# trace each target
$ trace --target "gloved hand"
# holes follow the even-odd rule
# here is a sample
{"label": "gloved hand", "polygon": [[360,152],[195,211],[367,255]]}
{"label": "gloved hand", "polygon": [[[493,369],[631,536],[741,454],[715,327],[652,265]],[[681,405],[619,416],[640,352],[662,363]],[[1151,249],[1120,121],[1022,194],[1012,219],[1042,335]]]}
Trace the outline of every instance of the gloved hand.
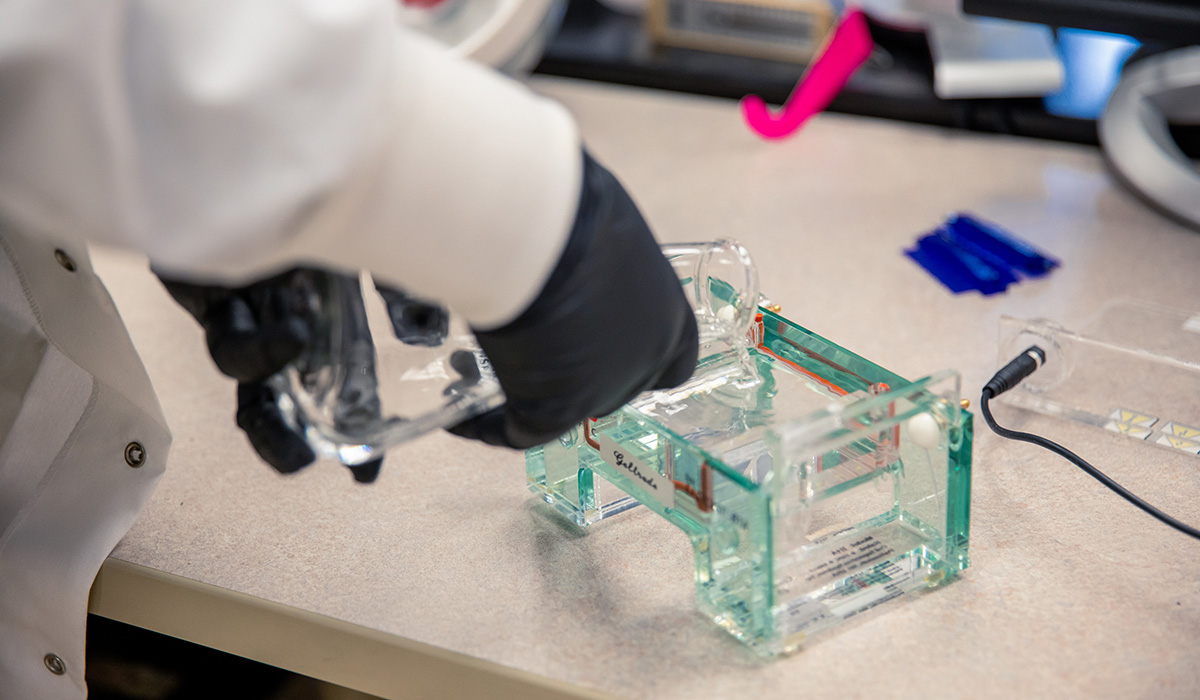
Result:
{"label": "gloved hand", "polygon": [[517,319],[497,329],[474,331],[480,346],[490,360],[508,400],[505,405],[449,429],[453,433],[495,445],[526,448],[552,440],[589,417],[608,415],[645,389],[675,387],[692,376],[698,357],[698,332],[695,318],[677,277],[633,201],[612,174],[585,153],[581,197],[575,221],[564,252],[539,296]]}
{"label": "gloved hand", "polygon": [[[276,393],[265,381],[301,355],[316,329],[307,302],[313,274],[327,274],[308,269],[295,269],[241,288],[198,285],[159,276],[166,289],[204,328],[211,357],[221,372],[238,381],[237,422],[258,454],[280,473],[292,473],[310,464],[316,456],[304,439],[288,425],[278,406]],[[408,344],[438,344],[445,337],[449,321],[442,308],[428,305],[392,288],[378,287],[387,305],[396,336]],[[366,395],[357,397],[351,409],[379,412],[373,373],[353,387]],[[357,482],[370,483],[377,479],[382,458],[349,468]],[[339,276],[337,282],[361,298],[357,278]],[[361,340],[363,353],[374,356],[363,316]]]}

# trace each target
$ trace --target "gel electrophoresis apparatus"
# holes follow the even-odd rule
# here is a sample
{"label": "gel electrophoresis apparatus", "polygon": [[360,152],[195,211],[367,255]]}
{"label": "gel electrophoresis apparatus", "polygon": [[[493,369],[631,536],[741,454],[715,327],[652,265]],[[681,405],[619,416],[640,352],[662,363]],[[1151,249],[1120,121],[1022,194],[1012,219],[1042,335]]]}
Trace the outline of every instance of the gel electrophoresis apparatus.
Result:
{"label": "gel electrophoresis apparatus", "polygon": [[526,452],[528,487],[581,527],[644,505],[685,531],[694,549],[696,603],[705,616],[766,657],[795,650],[811,638],[879,606],[946,583],[968,565],[972,424],[959,399],[959,376],[951,370],[910,382],[796,325],[769,308],[760,306],[754,269],[741,246],[728,242],[701,246],[684,258],[673,260],[701,322],[702,357],[693,380],[674,390],[646,393],[612,415],[590,421],[555,442]]}

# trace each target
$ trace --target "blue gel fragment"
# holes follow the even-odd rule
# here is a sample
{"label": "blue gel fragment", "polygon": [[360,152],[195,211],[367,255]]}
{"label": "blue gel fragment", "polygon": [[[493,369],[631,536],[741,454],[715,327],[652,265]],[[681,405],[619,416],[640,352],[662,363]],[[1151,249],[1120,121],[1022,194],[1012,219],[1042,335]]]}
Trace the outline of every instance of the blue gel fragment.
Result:
{"label": "blue gel fragment", "polygon": [[1002,291],[1015,280],[1010,271],[992,267],[984,261],[956,247],[937,233],[922,236],[914,250],[906,251],[908,255],[919,263],[955,293],[972,290],[976,290],[986,295],[994,294]]}
{"label": "blue gel fragment", "polygon": [[958,214],[951,217],[942,227],[956,244],[996,266],[1003,266],[1029,278],[1043,276],[1061,264],[1058,260],[1045,255],[1027,243],[1020,240],[996,226],[981,221],[965,214]]}
{"label": "blue gel fragment", "polygon": [[955,294],[961,293],[975,288],[974,280],[966,269],[959,263],[941,251],[930,247],[922,246],[919,242],[916,247],[904,251],[906,255],[921,265]]}
{"label": "blue gel fragment", "polygon": [[1031,246],[996,227],[964,214],[958,214],[951,217],[934,231],[919,238],[915,247],[904,251],[906,255],[922,266],[954,293],[975,290],[985,295],[997,294],[1006,290],[1008,286],[1025,278],[1042,276],[1060,265],[1058,261],[1043,254]]}

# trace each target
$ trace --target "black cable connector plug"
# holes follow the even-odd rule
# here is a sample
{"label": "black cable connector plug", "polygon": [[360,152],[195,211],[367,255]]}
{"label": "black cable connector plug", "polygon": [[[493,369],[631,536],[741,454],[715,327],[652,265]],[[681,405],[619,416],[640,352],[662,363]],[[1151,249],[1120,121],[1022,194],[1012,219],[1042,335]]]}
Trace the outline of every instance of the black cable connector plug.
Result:
{"label": "black cable connector plug", "polygon": [[991,397],[996,397],[1013,388],[1044,364],[1046,360],[1046,353],[1039,347],[1035,345],[1030,347],[994,374],[984,387],[983,392]]}
{"label": "black cable connector plug", "polygon": [[1039,346],[1031,346],[995,374],[982,390],[980,410],[988,426],[997,434],[1005,438],[1033,444],[1046,449],[1066,459],[1132,504],[1163,523],[1194,538],[1200,539],[1200,529],[1188,525],[1168,515],[1140,498],[1113,480],[1087,461],[1065,447],[1038,435],[1009,429],[997,424],[990,410],[989,400],[1016,386],[1045,363],[1045,353]]}

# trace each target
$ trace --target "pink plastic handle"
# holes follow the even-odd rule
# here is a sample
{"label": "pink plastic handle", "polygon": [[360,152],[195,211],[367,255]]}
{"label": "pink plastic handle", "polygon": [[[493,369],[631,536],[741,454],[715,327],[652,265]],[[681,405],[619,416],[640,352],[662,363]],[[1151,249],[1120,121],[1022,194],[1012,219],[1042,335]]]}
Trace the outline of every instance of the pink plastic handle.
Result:
{"label": "pink plastic handle", "polygon": [[864,13],[853,9],[842,20],[820,54],[802,77],[778,116],[772,113],[766,102],[756,95],[748,95],[741,100],[743,116],[752,130],[767,139],[782,139],[794,133],[808,119],[826,108],[841,90],[852,75],[869,57],[874,46]]}

